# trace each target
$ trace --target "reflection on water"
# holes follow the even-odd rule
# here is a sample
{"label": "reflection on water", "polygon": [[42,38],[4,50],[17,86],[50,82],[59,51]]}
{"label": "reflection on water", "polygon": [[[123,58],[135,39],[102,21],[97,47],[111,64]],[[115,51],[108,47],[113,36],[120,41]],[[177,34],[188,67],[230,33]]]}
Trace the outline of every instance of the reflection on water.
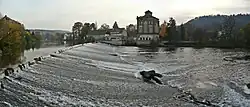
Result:
{"label": "reflection on water", "polygon": [[66,43],[62,44],[40,44],[42,45],[38,47],[40,48],[30,49],[32,50],[26,50],[24,53],[25,62],[26,61],[34,60],[32,59],[35,57],[46,56],[50,54],[51,53],[53,53],[61,49],[63,49],[71,45],[69,44],[65,44]]}
{"label": "reflection on water", "polygon": [[[199,49],[187,48],[175,48],[171,49],[161,48],[150,48],[127,47],[121,46],[119,47],[96,43],[98,44],[86,44],[66,51],[60,54],[54,52],[61,48],[65,48],[64,46],[44,48],[32,51],[26,51],[25,55],[28,57],[47,55],[50,53],[58,57],[49,57],[45,59],[39,64],[26,68],[25,71],[15,74],[23,78],[20,80],[16,80],[14,75],[9,78],[13,81],[3,80],[6,87],[5,91],[0,90],[0,100],[8,103],[14,106],[25,106],[29,107],[36,106],[103,106],[107,107],[114,106],[152,106],[181,107],[185,106],[196,107],[197,105],[183,101],[173,99],[173,96],[179,93],[178,89],[185,90],[192,90],[191,93],[200,100],[205,99],[221,106],[248,106],[250,102],[243,93],[242,89],[246,83],[250,82],[249,73],[250,65],[249,61],[240,61],[232,62],[222,61],[223,57],[244,54],[248,52],[208,48]],[[137,78],[135,76],[139,71],[152,69],[164,75],[162,79],[164,85],[158,85],[148,84]],[[229,85],[233,82],[236,85]]]}

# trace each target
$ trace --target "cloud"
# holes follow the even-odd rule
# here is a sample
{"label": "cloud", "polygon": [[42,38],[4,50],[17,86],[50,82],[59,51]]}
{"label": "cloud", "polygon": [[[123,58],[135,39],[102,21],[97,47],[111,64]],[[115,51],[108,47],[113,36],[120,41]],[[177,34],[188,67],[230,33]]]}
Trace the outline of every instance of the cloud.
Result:
{"label": "cloud", "polygon": [[142,16],[146,10],[151,10],[154,16],[159,18],[161,22],[170,18],[168,17],[174,17],[178,24],[183,23],[187,21],[192,18],[203,15],[216,14],[228,14],[245,12],[249,12],[250,8],[249,9],[250,1],[248,0],[184,0],[124,0],[23,0],[21,1],[17,0],[0,0],[0,3],[2,1],[2,5],[0,4],[0,9],[2,13],[7,15],[25,24],[26,28],[35,28],[58,29],[66,29],[71,30],[71,28],[76,21],[87,22],[93,22],[97,21],[99,26],[104,23],[108,23],[111,27],[116,20],[121,28],[127,26],[125,25],[136,23],[136,16]]}

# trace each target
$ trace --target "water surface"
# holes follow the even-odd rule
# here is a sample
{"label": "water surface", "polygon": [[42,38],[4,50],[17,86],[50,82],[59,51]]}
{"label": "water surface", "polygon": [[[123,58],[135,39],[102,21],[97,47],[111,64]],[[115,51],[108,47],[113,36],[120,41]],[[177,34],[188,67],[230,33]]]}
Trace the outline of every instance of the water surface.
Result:
{"label": "water surface", "polygon": [[[206,99],[220,106],[246,106],[250,105],[249,96],[243,92],[245,84],[250,82],[250,63],[246,61],[229,62],[221,60],[226,56],[242,55],[248,53],[240,50],[227,50],[208,48],[203,49],[183,48],[177,48],[171,51],[165,48],[145,48],[117,46],[113,46],[97,43],[95,44],[87,44],[68,50],[63,53],[52,53],[58,57],[47,57],[40,63],[27,68],[25,71],[16,73],[14,76],[8,77],[11,80],[3,80],[6,89],[0,91],[0,98],[2,104],[16,106],[56,106],[130,106],[185,106],[193,107],[200,106],[172,98],[181,92],[177,90],[190,90],[193,95],[199,99]],[[164,85],[148,84],[137,78],[136,75],[139,71],[152,69],[164,75],[162,79]],[[14,79],[19,76],[23,78],[20,80]],[[51,48],[52,51],[58,48]],[[42,51],[46,53],[47,49]]]}

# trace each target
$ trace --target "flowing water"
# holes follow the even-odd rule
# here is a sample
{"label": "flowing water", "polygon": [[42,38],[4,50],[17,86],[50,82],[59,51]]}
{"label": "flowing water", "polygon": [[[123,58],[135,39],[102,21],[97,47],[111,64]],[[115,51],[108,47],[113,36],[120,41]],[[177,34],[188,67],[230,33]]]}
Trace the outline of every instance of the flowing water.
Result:
{"label": "flowing water", "polygon": [[[44,59],[38,64],[28,67],[24,71],[16,73],[6,79],[2,79],[5,89],[0,91],[0,106],[39,107],[49,106],[56,107],[60,106],[64,107],[105,106],[155,106],[178,107],[196,107],[201,105],[194,104],[173,98],[181,92],[177,90],[190,90],[195,97],[200,100],[206,99],[219,106],[224,107],[245,107],[250,106],[250,97],[245,89],[245,84],[250,82],[250,61],[244,61],[229,62],[221,60],[226,56],[243,55],[248,53],[244,51],[228,50],[208,48],[203,49],[183,48],[177,48],[171,51],[164,48],[145,48],[116,46],[112,46],[98,43],[94,44],[87,44],[70,49],[62,53],[52,53],[54,57],[49,56]],[[138,72],[144,70],[151,70],[151,68],[164,75],[162,79],[164,85],[151,84],[143,82],[138,76]]]}

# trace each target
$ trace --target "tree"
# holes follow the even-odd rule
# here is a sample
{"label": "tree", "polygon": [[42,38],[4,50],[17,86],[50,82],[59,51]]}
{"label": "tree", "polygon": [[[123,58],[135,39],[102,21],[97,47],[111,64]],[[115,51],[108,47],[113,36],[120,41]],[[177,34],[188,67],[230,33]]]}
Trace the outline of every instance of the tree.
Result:
{"label": "tree", "polygon": [[105,23],[101,25],[100,30],[109,30],[110,27],[108,27],[110,26]]}
{"label": "tree", "polygon": [[0,20],[1,26],[1,32],[0,45],[0,49],[2,53],[1,57],[0,66],[1,67],[5,66],[7,64],[13,64],[18,61],[22,54],[23,50],[22,51],[23,41],[23,36],[22,35],[24,30],[24,26],[19,23],[18,22],[6,17],[6,18]]}
{"label": "tree", "polygon": [[133,37],[136,36],[136,31],[135,27],[136,29],[135,25],[131,24],[127,26],[126,25],[126,29],[128,36],[132,37],[131,36]]}
{"label": "tree", "polygon": [[93,30],[97,30],[96,24],[94,23],[93,22],[90,26],[90,29]]}
{"label": "tree", "polygon": [[27,31],[25,31],[24,34],[24,41],[23,39],[24,45],[24,49],[27,50],[33,49],[36,48],[36,49],[40,48],[41,43],[41,39],[42,39],[41,35],[35,35],[34,32],[31,33]]}
{"label": "tree", "polygon": [[193,38],[194,40],[200,42],[198,43],[202,43],[204,38],[204,30],[200,28],[196,28],[193,33]]}
{"label": "tree", "polygon": [[169,20],[168,27],[168,32],[167,30],[169,39],[171,41],[175,40],[173,41],[177,40],[176,39],[175,35],[176,37],[176,31],[177,33],[176,28],[176,22],[174,18],[173,20],[172,16]]}
{"label": "tree", "polygon": [[81,33],[83,26],[84,25],[80,22],[78,22],[74,23],[74,26],[72,27],[73,37],[73,44],[75,44],[76,39],[78,39]]}
{"label": "tree", "polygon": [[222,38],[220,39],[226,40],[233,39],[233,35],[234,31],[233,33],[236,24],[235,21],[235,20],[234,16],[227,16],[227,18],[226,16],[222,25]]}
{"label": "tree", "polygon": [[84,23],[84,27],[83,25],[80,36],[80,43],[84,43],[85,40],[88,33],[91,29],[91,24],[89,23]]}
{"label": "tree", "polygon": [[246,25],[243,29],[243,32],[242,30],[245,40],[246,46],[250,47],[250,23]]}
{"label": "tree", "polygon": [[184,37],[186,37],[185,33],[186,34],[185,28],[183,24],[181,24],[180,29],[181,40],[186,40],[186,38]]}

